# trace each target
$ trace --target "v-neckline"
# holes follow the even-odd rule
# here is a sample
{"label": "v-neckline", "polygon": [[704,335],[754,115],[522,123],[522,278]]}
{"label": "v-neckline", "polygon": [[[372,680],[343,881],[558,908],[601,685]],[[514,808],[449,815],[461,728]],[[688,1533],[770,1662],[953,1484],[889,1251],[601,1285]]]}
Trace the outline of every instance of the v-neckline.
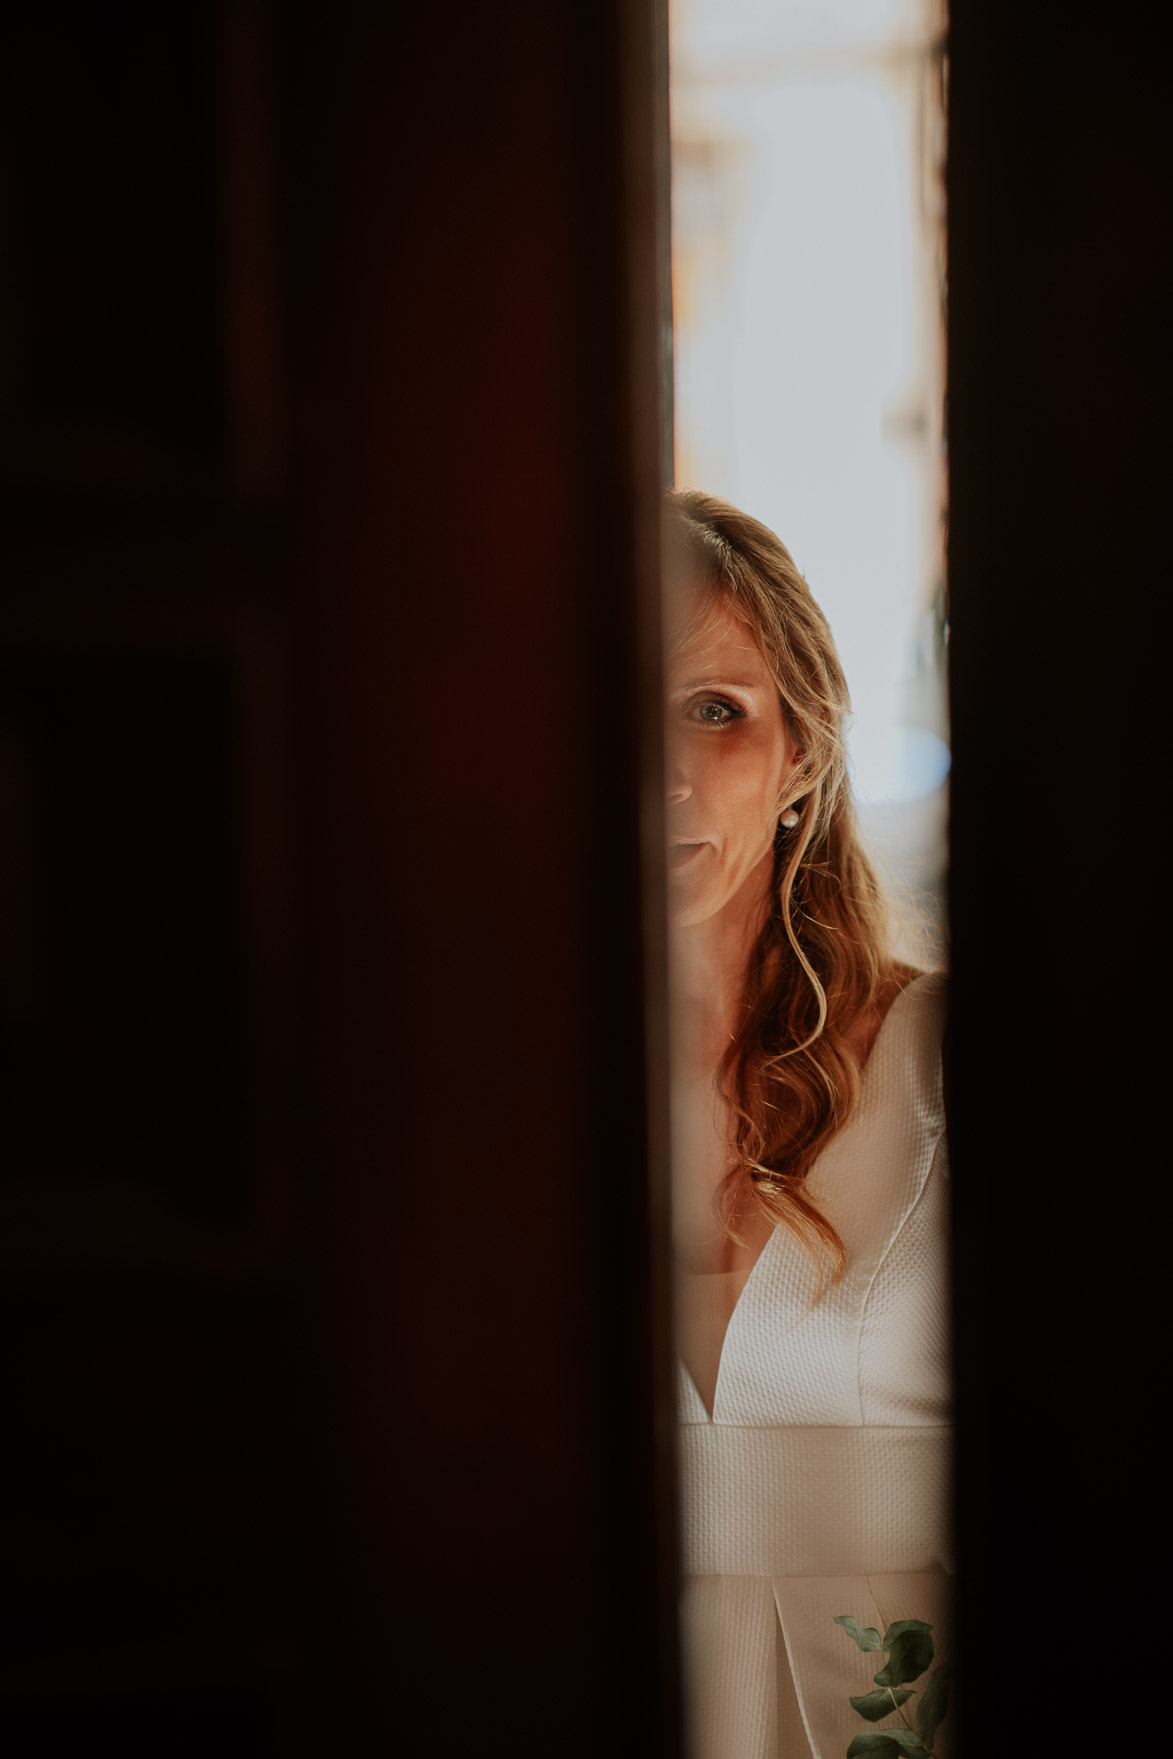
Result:
{"label": "v-neckline", "polygon": [[[784,1224],[778,1223],[770,1233],[753,1263],[731,1310],[722,1340],[714,1386],[712,1410],[708,1410],[687,1366],[681,1358],[681,1364],[709,1424],[715,1424],[726,1370],[728,1341],[743,1305],[766,1257],[776,1249],[779,1235],[784,1231]],[[855,1105],[842,1130],[837,1131],[816,1159],[807,1175],[809,1179],[815,1172],[832,1142],[837,1142],[858,1119],[864,1096],[889,1024],[907,995],[935,973],[923,972],[903,986],[891,1003],[878,1029],[860,1074],[860,1086]]]}

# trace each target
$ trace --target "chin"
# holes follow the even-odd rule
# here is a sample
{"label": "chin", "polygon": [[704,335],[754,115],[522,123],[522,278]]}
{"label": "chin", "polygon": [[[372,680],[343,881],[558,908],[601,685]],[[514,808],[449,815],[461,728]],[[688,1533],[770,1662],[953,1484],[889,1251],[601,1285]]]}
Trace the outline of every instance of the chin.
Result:
{"label": "chin", "polygon": [[680,929],[696,926],[716,913],[717,906],[712,899],[705,896],[685,895],[682,888],[679,896],[670,885],[667,913],[669,928]]}

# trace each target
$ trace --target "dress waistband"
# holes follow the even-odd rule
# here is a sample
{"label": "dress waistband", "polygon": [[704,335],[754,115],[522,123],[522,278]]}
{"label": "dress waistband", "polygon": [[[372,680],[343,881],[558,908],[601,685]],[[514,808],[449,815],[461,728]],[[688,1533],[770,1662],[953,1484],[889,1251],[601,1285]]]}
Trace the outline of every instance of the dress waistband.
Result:
{"label": "dress waistband", "polygon": [[948,1426],[755,1428],[720,1424],[685,1424],[680,1427],[682,1562],[685,1575],[852,1576],[951,1569],[950,1513],[952,1432]]}

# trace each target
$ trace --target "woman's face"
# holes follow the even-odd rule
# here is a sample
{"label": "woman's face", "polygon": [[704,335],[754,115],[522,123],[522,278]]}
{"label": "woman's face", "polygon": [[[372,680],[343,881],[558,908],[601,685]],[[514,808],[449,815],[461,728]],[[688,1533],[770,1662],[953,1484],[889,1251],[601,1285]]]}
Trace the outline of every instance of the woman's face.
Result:
{"label": "woman's face", "polygon": [[715,917],[736,900],[738,908],[755,904],[769,883],[778,813],[800,757],[784,721],[776,687],[751,628],[719,598],[668,665],[666,756],[669,904],[673,926],[689,927]]}

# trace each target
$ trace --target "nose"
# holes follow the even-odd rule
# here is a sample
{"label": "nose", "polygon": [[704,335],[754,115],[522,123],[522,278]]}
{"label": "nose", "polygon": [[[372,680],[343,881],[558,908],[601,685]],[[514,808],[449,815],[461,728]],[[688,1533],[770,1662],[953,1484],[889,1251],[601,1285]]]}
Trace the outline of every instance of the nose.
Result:
{"label": "nose", "polygon": [[666,798],[668,804],[678,804],[688,799],[692,791],[691,779],[686,766],[683,743],[670,727],[665,733],[665,770]]}

